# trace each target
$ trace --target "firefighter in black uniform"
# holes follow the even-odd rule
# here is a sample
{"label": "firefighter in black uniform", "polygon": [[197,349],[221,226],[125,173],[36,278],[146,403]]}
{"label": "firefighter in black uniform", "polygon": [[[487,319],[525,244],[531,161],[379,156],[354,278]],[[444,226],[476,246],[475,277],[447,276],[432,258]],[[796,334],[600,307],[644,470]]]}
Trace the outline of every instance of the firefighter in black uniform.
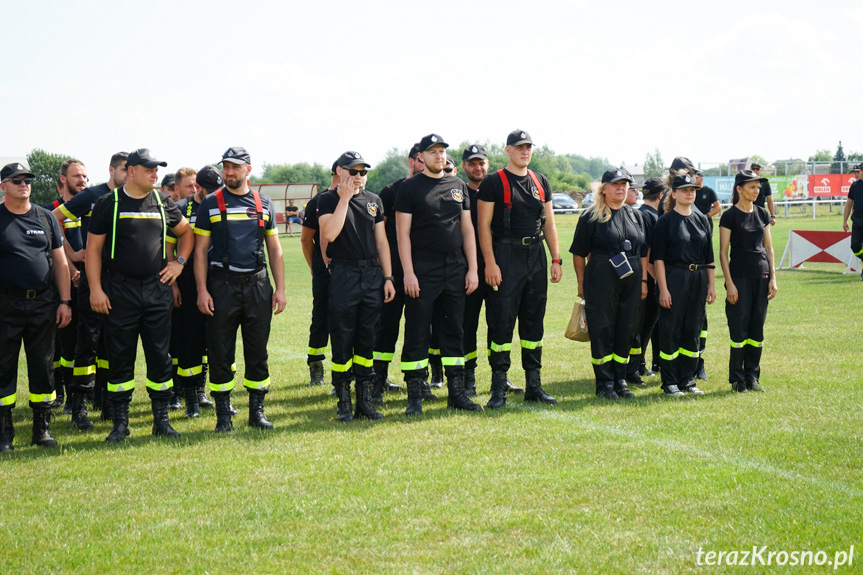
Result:
{"label": "firefighter in black uniform", "polygon": [[[658,343],[654,335],[658,317],[658,304],[655,292],[655,271],[653,266],[649,261],[649,247],[654,227],[659,217],[658,206],[661,198],[668,189],[660,178],[653,177],[645,181],[642,189],[644,202],[639,209],[641,213],[645,228],[645,240],[648,246],[647,279],[647,296],[642,303],[641,331],[639,341],[639,354],[630,356],[630,363],[637,363],[639,380],[644,376],[650,376],[655,374],[649,367],[658,361]],[[647,365],[646,361],[648,343],[652,348],[653,362]],[[636,383],[638,382],[627,378],[628,383]]]}
{"label": "firefighter in black uniform", "polygon": [[0,205],[0,269],[5,270],[0,285],[0,453],[13,450],[14,431],[12,413],[15,405],[20,347],[23,339],[27,363],[29,384],[29,404],[33,411],[33,425],[32,444],[47,447],[58,445],[49,433],[50,412],[55,396],[52,373],[56,329],[65,327],[71,319],[69,270],[63,248],[63,238],[59,225],[47,210],[30,203],[31,184],[35,176],[21,163],[9,163],[0,170],[0,187],[5,195],[5,202]]}
{"label": "firefighter in black uniform", "polygon": [[489,359],[492,371],[492,395],[486,407],[497,408],[505,406],[512,336],[517,318],[522,352],[522,362],[526,378],[525,401],[554,404],[557,400],[545,392],[541,385],[542,336],[548,286],[546,253],[542,243],[544,238],[552,255],[551,282],[558,283],[562,276],[561,261],[551,201],[551,187],[546,177],[528,169],[533,150],[533,144],[528,132],[516,130],[508,135],[505,149],[509,162],[506,168],[490,175],[482,182],[478,194],[478,217],[480,245],[485,262],[485,281],[491,287],[486,300],[486,316],[491,341]]}
{"label": "firefighter in black uniform", "polygon": [[[848,220],[850,215],[852,225],[850,229],[851,233],[850,247],[855,256],[857,256],[863,262],[863,180],[861,180],[861,170],[863,166],[859,164],[852,167],[852,171],[857,179],[850,187],[847,200],[844,207],[843,214],[843,229],[846,233],[849,232]],[[863,271],[861,271],[861,279],[863,279]]]}
{"label": "firefighter in black uniform", "polygon": [[126,163],[128,155],[125,151],[113,154],[110,162],[108,182],[84,189],[52,212],[60,224],[67,219],[81,221],[80,232],[83,246],[81,250],[73,253],[67,252],[68,259],[73,262],[80,272],[78,288],[78,329],[76,338],[73,374],[68,389],[73,424],[79,431],[93,430],[93,425],[89,420],[86,401],[87,395],[93,395],[96,406],[102,409],[102,420],[111,420],[111,400],[106,392],[108,363],[105,342],[102,336],[102,317],[91,309],[89,284],[84,263],[84,255],[87,247],[90,215],[97,200],[104,195],[125,184],[127,178]]}
{"label": "firefighter in black uniform", "polygon": [[339,182],[337,161],[332,164],[331,173],[332,179],[329,188],[320,192],[307,203],[304,214],[301,235],[301,242],[303,253],[312,276],[312,313],[307,356],[310,378],[310,385],[315,386],[324,384],[324,371],[323,362],[329,337],[328,323],[329,275],[321,253],[317,210],[321,196],[335,189]]}
{"label": "firefighter in black uniform", "polygon": [[591,356],[596,382],[596,395],[608,399],[629,398],[633,396],[626,383],[626,368],[630,358],[633,328],[637,323],[640,301],[647,296],[646,263],[647,249],[640,212],[625,204],[630,176],[623,169],[611,168],[603,174],[600,187],[595,194],[596,201],[580,216],[570,250],[578,280],[578,296],[584,299],[586,317],[590,332]]}
{"label": "firefighter in black uniform", "polygon": [[408,390],[407,416],[422,414],[423,388],[423,375],[428,365],[429,333],[436,304],[441,314],[441,361],[446,373],[448,392],[448,408],[482,411],[482,407],[466,397],[464,386],[463,317],[465,294],[473,292],[478,284],[474,231],[470,218],[468,190],[464,182],[444,172],[447,144],[439,135],[430,134],[422,138],[418,146],[424,166],[423,172],[403,182],[396,198],[395,205],[399,252],[404,273],[405,309],[405,335],[401,364]]}
{"label": "firefighter in black uniform", "polygon": [[[712,233],[714,227],[713,222],[713,216],[720,212],[721,206],[715,191],[708,186],[703,186],[703,173],[699,169],[695,174],[695,179],[697,188],[696,199],[694,205],[707,219]],[[706,315],[700,336],[699,347],[700,353],[696,369],[695,377],[705,381],[709,381],[704,365],[704,354],[706,350],[706,345],[709,325]]]}
{"label": "firefighter in black uniform", "polygon": [[[100,198],[94,207],[90,223],[86,265],[90,286],[91,309],[104,316],[109,364],[107,390],[113,402],[113,429],[105,440],[112,443],[122,441],[129,435],[129,406],[135,385],[134,374],[137,344],[140,335],[147,366],[146,385],[153,411],[153,435],[180,436],[169,423],[168,407],[173,385],[173,367],[169,351],[173,298],[171,286],[180,274],[192,250],[194,239],[189,225],[170,198],[157,190],[158,167],[168,165],[155,159],[145,147],[130,153],[127,161],[128,179],[125,185]],[[178,237],[177,260],[168,261],[168,228]]]}
{"label": "firefighter in black uniform", "polygon": [[692,208],[696,193],[695,178],[687,173],[674,176],[671,193],[665,198],[665,212],[655,224],[651,245],[651,259],[654,264],[660,304],[659,324],[660,362],[663,391],[669,396],[678,396],[684,393],[703,394],[695,385],[694,375],[699,355],[699,338],[706,309],[705,302],[712,304],[715,299],[713,246],[709,225],[703,215],[696,209]]}
{"label": "firefighter in black uniform", "polygon": [[[281,314],[286,304],[284,285],[284,264],[276,226],[276,216],[270,199],[249,188],[247,179],[252,169],[248,152],[243,147],[231,147],[222,156],[222,175],[226,186],[205,197],[200,207],[195,229],[196,238],[194,267],[198,291],[198,308],[208,317],[208,354],[210,369],[210,392],[216,404],[216,432],[228,432],[232,430],[230,395],[235,385],[232,365],[235,359],[237,328],[242,328],[245,365],[244,385],[249,394],[249,425],[261,429],[273,429],[264,414],[264,399],[270,385],[267,348],[273,312]],[[265,247],[276,287],[274,292],[269,280],[264,253]]]}
{"label": "firefighter in black uniform", "polygon": [[764,329],[768,303],[778,292],[770,227],[770,216],[766,209],[754,204],[761,184],[765,178],[761,178],[753,171],[741,171],[736,176],[732,200],[733,206],[722,215],[719,226],[720,240],[720,262],[725,277],[726,297],[726,313],[731,343],[729,362],[729,381],[736,392],[763,391],[759,384],[760,372],[760,361],[763,349]]}
{"label": "firefighter in black uniform", "polygon": [[[629,360],[625,368],[625,379],[627,384],[646,386],[646,384],[639,374],[639,367],[642,351],[642,343],[641,334],[646,302],[649,294],[650,269],[647,269],[647,273],[641,273],[647,287],[644,291],[642,299],[638,302],[636,313],[633,319],[631,332],[632,336],[632,344],[629,353]],[[643,186],[633,181],[629,186],[624,204],[632,209],[636,209],[639,191]],[[639,211],[641,229],[644,233],[643,243],[645,256],[640,262],[643,270],[650,267],[647,259],[647,254],[649,243],[647,224],[644,220],[643,212]],[[631,173],[621,168],[628,175],[632,178]]]}
{"label": "firefighter in black uniform", "polygon": [[[384,228],[383,206],[378,196],[365,190],[368,165],[359,153],[348,150],[338,160],[339,185],[336,191],[325,194],[318,203],[318,214],[321,237],[325,240],[330,273],[329,324],[332,353],[333,384],[337,397],[337,420],[348,423],[355,417],[380,419],[384,416],[376,411],[370,402],[370,393],[374,381],[373,356],[375,329],[384,300],[391,301],[395,293],[389,255],[389,248]],[[356,413],[351,414],[350,382],[352,374],[355,380],[356,400]]]}

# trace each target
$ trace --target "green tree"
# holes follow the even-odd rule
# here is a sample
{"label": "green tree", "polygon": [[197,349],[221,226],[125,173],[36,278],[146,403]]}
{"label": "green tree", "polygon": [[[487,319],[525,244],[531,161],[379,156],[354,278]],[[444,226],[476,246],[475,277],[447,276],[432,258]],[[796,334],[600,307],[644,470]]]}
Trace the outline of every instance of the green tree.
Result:
{"label": "green tree", "polygon": [[842,144],[840,139],[836,152],[833,157],[833,163],[831,166],[831,173],[838,174],[843,173],[844,169],[844,163],[846,162],[846,158]]}
{"label": "green tree", "polygon": [[649,151],[644,162],[644,174],[645,178],[657,177],[661,177],[665,170],[664,162],[662,158],[661,153],[657,147],[652,155]]}
{"label": "green tree", "polygon": [[810,162],[830,162],[833,158],[831,153],[826,149],[816,150],[816,153],[810,156],[807,161]]}
{"label": "green tree", "polygon": [[31,203],[38,205],[47,205],[58,198],[57,185],[61,166],[70,156],[54,154],[35,148],[27,156],[27,161],[35,178],[31,190]]}
{"label": "green tree", "polygon": [[367,189],[375,193],[379,193],[383,188],[392,182],[405,177],[409,174],[408,158],[409,150],[400,150],[393,148],[387,152],[384,160],[371,168],[366,185]]}
{"label": "green tree", "polygon": [[285,164],[267,164],[265,163],[263,167],[263,175],[259,178],[252,178],[252,183],[317,183],[324,186],[329,184],[330,173],[329,169],[317,163],[310,165],[307,163]]}

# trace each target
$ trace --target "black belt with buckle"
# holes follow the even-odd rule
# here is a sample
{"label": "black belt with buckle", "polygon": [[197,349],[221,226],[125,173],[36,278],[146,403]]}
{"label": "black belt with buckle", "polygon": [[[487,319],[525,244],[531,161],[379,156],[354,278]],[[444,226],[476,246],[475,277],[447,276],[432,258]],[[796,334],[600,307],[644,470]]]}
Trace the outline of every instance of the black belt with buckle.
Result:
{"label": "black belt with buckle", "polygon": [[236,272],[228,270],[224,270],[222,267],[211,265],[209,267],[210,276],[214,277],[227,279],[230,283],[241,284],[248,284],[267,277],[267,271],[265,267],[257,271],[247,272]]}
{"label": "black belt with buckle", "polygon": [[24,289],[0,285],[0,293],[20,297],[26,299],[35,299],[44,292],[49,288],[44,288],[40,290],[32,289]]}
{"label": "black belt with buckle", "polygon": [[332,266],[333,264],[362,269],[373,267],[380,267],[378,259],[371,259],[355,260],[336,258],[332,258],[330,262]]}
{"label": "black belt with buckle", "polygon": [[523,237],[519,238],[515,237],[499,236],[493,236],[493,240],[514,245],[529,246],[543,241],[545,235],[538,235],[540,236],[528,237]]}
{"label": "black belt with buckle", "polygon": [[682,263],[671,263],[669,264],[665,264],[670,266],[675,267],[686,269],[690,271],[697,271],[703,269],[715,269],[715,264],[698,264],[692,263],[688,264]]}

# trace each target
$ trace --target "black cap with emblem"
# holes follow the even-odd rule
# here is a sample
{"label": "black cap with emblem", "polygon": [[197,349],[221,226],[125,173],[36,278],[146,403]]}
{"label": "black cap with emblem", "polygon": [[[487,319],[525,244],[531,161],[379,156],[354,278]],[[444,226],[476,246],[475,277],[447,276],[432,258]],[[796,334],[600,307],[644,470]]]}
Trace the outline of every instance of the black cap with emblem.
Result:
{"label": "black cap with emblem", "polygon": [[506,144],[508,146],[518,146],[524,144],[529,144],[533,145],[532,139],[528,133],[520,129],[516,129],[510,133],[507,137]]}
{"label": "black cap with emblem", "polygon": [[126,167],[130,167],[140,165],[142,165],[147,168],[164,167],[168,165],[166,162],[155,159],[147,148],[139,148],[129,154],[126,163]]}
{"label": "black cap with emblem", "polygon": [[672,182],[672,189],[675,190],[682,188],[690,187],[695,188],[697,187],[694,177],[687,173],[686,173],[675,176]]}
{"label": "black cap with emblem", "polygon": [[35,175],[21,163],[14,162],[6,165],[0,171],[0,180],[7,180],[5,179],[21,176],[35,178]]}
{"label": "black cap with emblem", "polygon": [[170,186],[176,186],[176,173],[170,173],[166,174],[161,183],[161,187]]}
{"label": "black cap with emblem", "polygon": [[463,162],[467,162],[473,159],[477,158],[488,159],[487,153],[485,149],[482,145],[478,144],[473,145],[469,146],[463,151]]}
{"label": "black cap with emblem", "polygon": [[246,149],[238,146],[229,148],[222,156],[222,162],[230,162],[236,164],[251,164],[250,156]]}
{"label": "black cap with emblem", "polygon": [[358,152],[352,151],[347,151],[341,155],[337,161],[337,165],[343,168],[347,168],[359,165],[363,165],[367,168],[371,168],[370,164],[366,163],[362,156]]}
{"label": "black cap with emblem", "polygon": [[207,165],[196,173],[196,183],[207,191],[207,193],[212,193],[222,187],[223,183],[222,177],[218,170],[212,166]]}
{"label": "black cap with emblem", "polygon": [[448,148],[450,146],[443,139],[442,137],[436,134],[432,133],[422,138],[420,142],[417,145],[418,151],[423,152],[436,145],[441,145],[445,148]]}
{"label": "black cap with emblem", "polygon": [[601,183],[614,183],[623,180],[625,180],[631,183],[633,182],[632,177],[626,171],[619,168],[612,168],[605,171],[602,176]]}

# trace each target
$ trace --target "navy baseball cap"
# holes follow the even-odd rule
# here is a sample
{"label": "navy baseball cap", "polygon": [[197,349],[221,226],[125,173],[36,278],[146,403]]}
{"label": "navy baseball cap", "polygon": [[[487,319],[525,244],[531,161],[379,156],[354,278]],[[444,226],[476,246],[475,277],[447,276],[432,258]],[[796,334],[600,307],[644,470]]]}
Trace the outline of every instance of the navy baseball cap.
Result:
{"label": "navy baseball cap", "polygon": [[249,153],[242,147],[231,147],[222,155],[222,162],[230,162],[236,164],[251,164]]}

